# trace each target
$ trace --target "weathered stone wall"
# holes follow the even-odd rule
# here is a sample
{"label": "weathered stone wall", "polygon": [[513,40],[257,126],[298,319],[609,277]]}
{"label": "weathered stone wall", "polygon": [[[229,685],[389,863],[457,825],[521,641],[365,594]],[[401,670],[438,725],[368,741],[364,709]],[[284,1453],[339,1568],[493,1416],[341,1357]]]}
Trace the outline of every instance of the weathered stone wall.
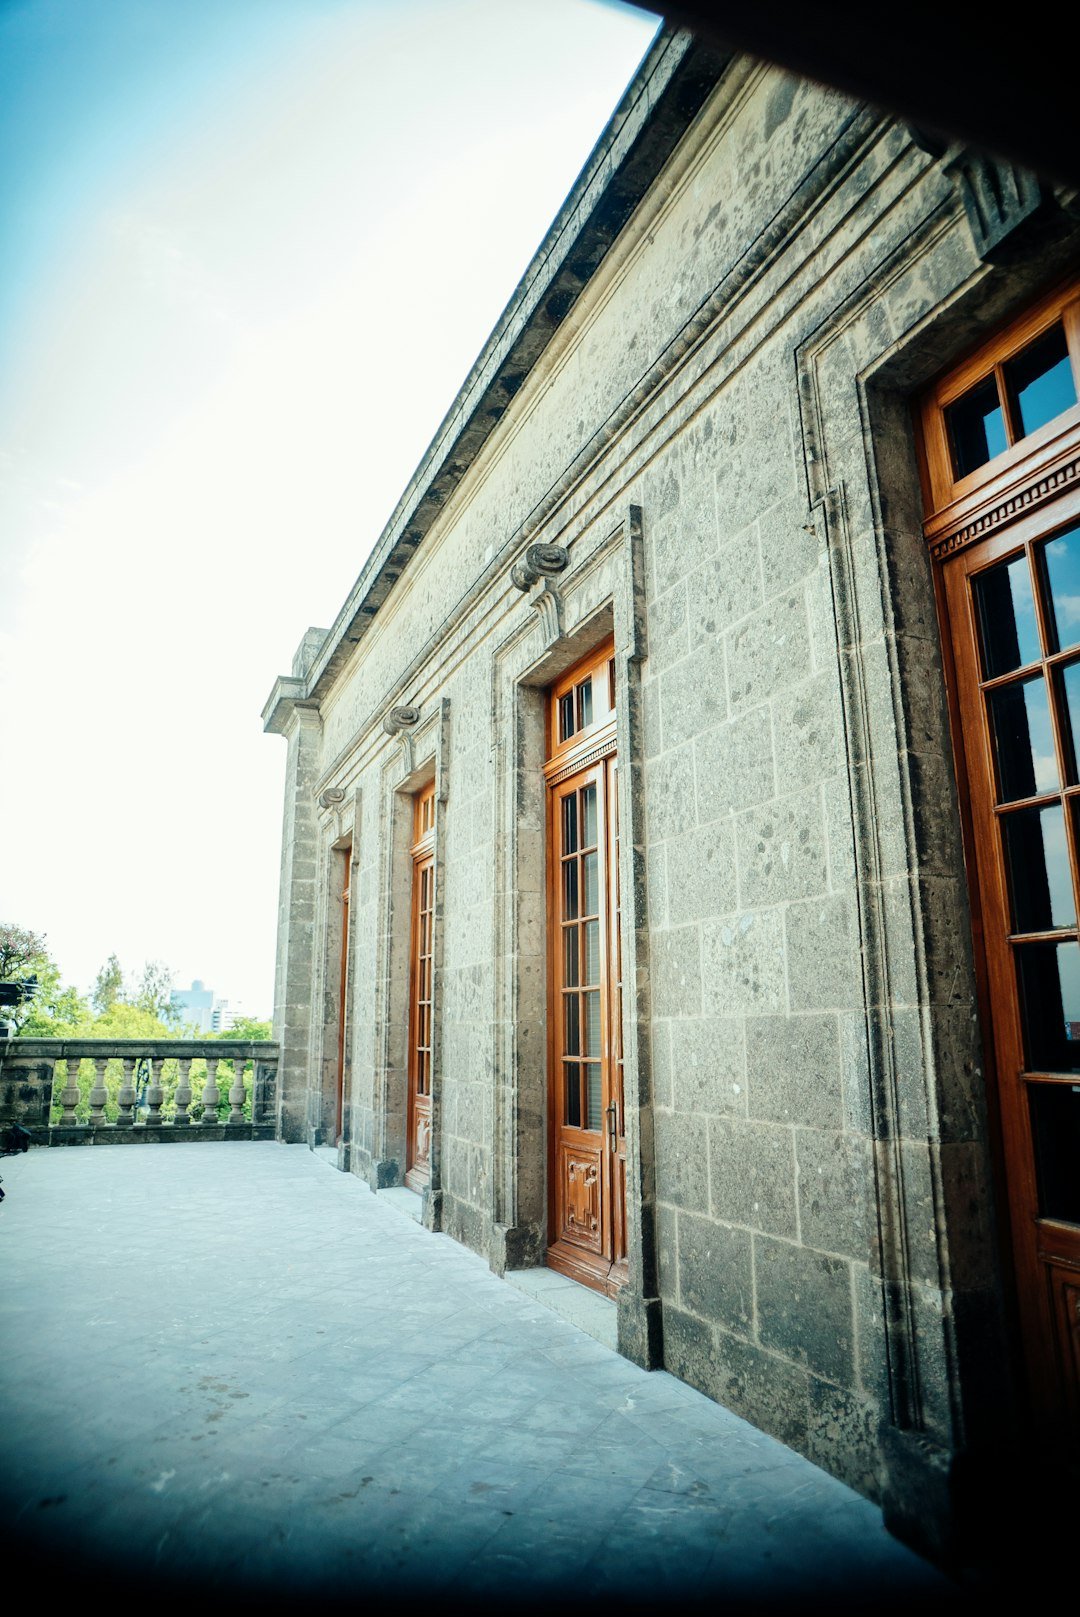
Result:
{"label": "weathered stone wall", "polygon": [[[537,690],[614,627],[621,697],[635,714],[619,745],[641,748],[621,777],[641,845],[624,850],[624,923],[640,966],[625,1025],[633,1083],[633,1295],[621,1305],[626,1350],[656,1359],[635,1309],[662,1303],[662,1363],[892,1508],[917,1519],[938,1464],[1008,1402],[966,893],[908,396],[968,342],[988,313],[1015,309],[1054,265],[1053,255],[998,271],[979,260],[956,192],[904,128],[779,72],[737,59],[574,307],[371,623],[345,672],[292,743],[308,795],[330,784],[358,807],[349,1161],[378,1185],[402,1173],[408,794],[433,773],[439,785],[436,1158],[427,1218],[502,1264],[543,1248],[542,833],[536,797]],[[569,548],[556,609],[512,587],[509,562],[535,539]],[[314,853],[298,786],[286,819],[294,898],[281,958],[302,961],[295,930]],[[306,1015],[302,963],[283,977],[281,1044]],[[385,734],[380,719],[392,703],[415,704],[422,720],[407,743]],[[323,846],[344,830],[341,815],[322,815]]]}
{"label": "weathered stone wall", "polygon": [[310,1066],[311,1014],[315,961],[316,877],[318,843],[313,789],[319,763],[320,720],[316,710],[299,705],[290,712],[284,725],[288,749],[280,879],[273,1032],[281,1053],[277,1102],[281,1138],[291,1142],[307,1139],[310,1104]]}

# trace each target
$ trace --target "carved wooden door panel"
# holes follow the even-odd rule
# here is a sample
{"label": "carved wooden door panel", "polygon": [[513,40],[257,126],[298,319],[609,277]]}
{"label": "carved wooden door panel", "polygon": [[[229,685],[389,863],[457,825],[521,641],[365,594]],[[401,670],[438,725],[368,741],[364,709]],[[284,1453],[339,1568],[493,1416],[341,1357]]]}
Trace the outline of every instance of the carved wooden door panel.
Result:
{"label": "carved wooden door panel", "polygon": [[563,680],[552,698],[560,750],[549,765],[550,1117],[550,1217],[548,1265],[612,1295],[626,1279],[625,1186],[625,1129],[622,1084],[621,980],[618,929],[617,796],[609,649],[569,676],[570,711]]}
{"label": "carved wooden door panel", "polygon": [[430,1180],[434,883],[434,785],[419,793],[415,804],[410,972],[410,1006],[406,1164],[405,1184],[419,1192]]}
{"label": "carved wooden door panel", "polygon": [[1036,1416],[1046,1423],[1080,1415],[1080,897],[1080,500],[1074,496],[958,554],[943,569],[968,796],[992,1035],[993,1066],[1028,1381]]}

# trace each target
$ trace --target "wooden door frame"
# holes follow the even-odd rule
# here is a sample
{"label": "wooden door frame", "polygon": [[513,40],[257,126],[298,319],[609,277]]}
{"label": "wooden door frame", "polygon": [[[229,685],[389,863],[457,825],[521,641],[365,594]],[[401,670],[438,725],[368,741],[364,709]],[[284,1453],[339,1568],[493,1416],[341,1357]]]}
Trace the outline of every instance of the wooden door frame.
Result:
{"label": "wooden door frame", "polygon": [[[408,1188],[421,1193],[430,1182],[431,1091],[434,999],[433,982],[429,984],[429,1010],[426,1108],[418,1108],[419,1046],[418,1040],[420,941],[420,928],[422,916],[423,872],[431,872],[429,970],[434,976],[435,854],[435,782],[431,782],[416,791],[413,812],[413,839],[409,850],[412,864],[410,906],[408,1031],[405,1160],[404,1182]],[[415,1161],[417,1114],[425,1110],[428,1118],[428,1150],[421,1164]]]}
{"label": "wooden door frame", "polygon": [[626,1201],[628,1281],[618,1295],[618,1351],[650,1369],[663,1363],[663,1325],[659,1288],[651,1064],[648,894],[644,813],[645,742],[641,671],[647,651],[647,601],[642,508],[628,499],[585,527],[575,525],[560,537],[572,560],[556,586],[547,578],[526,592],[492,653],[496,835],[495,850],[495,1073],[492,1127],[492,1215],[488,1260],[497,1273],[544,1264],[548,1240],[548,1084],[547,787],[542,774],[548,747],[548,693],[558,677],[603,641],[614,637],[624,992],[623,1019],[627,1189]]}
{"label": "wooden door frame", "polygon": [[343,859],[343,876],[339,901],[342,906],[340,960],[337,1003],[337,1055],[336,1108],[334,1144],[340,1144],[344,1136],[345,1106],[346,1052],[349,1020],[348,1008],[351,926],[351,886],[353,851],[352,836],[345,842],[338,845],[336,851]]}
{"label": "wooden door frame", "polygon": [[[1007,1302],[1020,1344],[1029,1419],[1052,1435],[1072,1401],[1073,1418],[1080,1414],[1080,1389],[1069,1387],[1063,1321],[1052,1291],[1051,1264],[1063,1272],[1073,1266],[1080,1289],[1080,1233],[1059,1223],[1073,1249],[1067,1260],[1057,1257],[1042,1241],[1034,1142],[1022,1053],[1016,1082],[1005,1083],[1001,1064],[1023,1048],[1016,966],[1001,944],[1011,912],[1003,855],[980,828],[993,825],[994,762],[980,704],[982,679],[969,578],[1080,519],[1080,402],[1025,437],[1019,437],[1002,381],[1005,364],[1059,320],[1067,334],[1075,388],[1080,397],[1080,286],[1073,282],[1046,295],[947,373],[916,402],[916,423],[925,510],[924,532],[930,551],[968,887],[977,995],[984,1042],[989,1141],[996,1183]],[[987,374],[997,379],[1006,414],[1009,448],[962,477],[952,470],[944,410]],[[1047,1387],[1047,1365],[1057,1364],[1057,1389]],[[1061,799],[1067,815],[1066,774],[1061,771]]]}
{"label": "wooden door frame", "polygon": [[[548,691],[546,720],[549,758],[544,768],[546,796],[547,996],[547,1084],[548,1236],[545,1255],[546,1265],[614,1298],[630,1274],[626,1260],[625,1193],[616,1198],[615,1152],[606,1123],[614,1088],[615,992],[612,976],[614,903],[613,788],[617,750],[613,639],[606,640],[566,670]],[[600,985],[600,1061],[604,1123],[599,1131],[601,1251],[597,1258],[560,1240],[560,1180],[556,1169],[565,1126],[560,1122],[563,1000],[560,950],[562,930],[559,908],[560,855],[558,806],[569,792],[580,790],[592,780],[597,783],[598,869],[600,878],[599,949],[602,971]],[[603,677],[608,701],[608,718],[565,740],[558,734],[559,699],[569,694],[590,674]],[[625,1163],[625,1099],[624,1095],[621,1137],[622,1159]],[[621,1230],[615,1230],[618,1217],[624,1221]],[[621,1247],[623,1256],[616,1261],[616,1248]]]}

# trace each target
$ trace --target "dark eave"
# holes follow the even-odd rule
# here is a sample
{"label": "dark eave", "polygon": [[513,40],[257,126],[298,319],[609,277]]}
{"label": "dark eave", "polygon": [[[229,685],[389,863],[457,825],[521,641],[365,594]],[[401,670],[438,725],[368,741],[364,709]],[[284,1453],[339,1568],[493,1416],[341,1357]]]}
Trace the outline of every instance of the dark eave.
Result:
{"label": "dark eave", "polygon": [[1067,11],[1013,14],[999,22],[989,7],[935,0],[908,0],[903,6],[871,7],[846,0],[751,0],[631,0],[646,11],[661,10],[672,25],[686,26],[721,49],[744,51],[876,105],[942,139],[976,147],[1070,185],[1080,184],[1080,144],[1076,102],[1076,49],[1068,44]]}
{"label": "dark eave", "polygon": [[306,684],[307,697],[320,700],[331,688],[366,629],[515,396],[722,75],[732,55],[684,31],[666,29],[659,34],[455,400],[350,593],[310,671]]}

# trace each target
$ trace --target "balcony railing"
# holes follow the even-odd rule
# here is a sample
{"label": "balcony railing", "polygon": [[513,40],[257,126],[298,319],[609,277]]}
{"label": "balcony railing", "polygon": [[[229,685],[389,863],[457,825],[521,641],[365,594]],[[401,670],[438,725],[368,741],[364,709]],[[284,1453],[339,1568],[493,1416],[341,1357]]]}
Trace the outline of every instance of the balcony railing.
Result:
{"label": "balcony railing", "polygon": [[25,1038],[13,1040],[0,1055],[0,1126],[19,1122],[37,1143],[70,1144],[104,1141],[194,1138],[273,1138],[279,1051],[276,1043],[241,1040],[118,1040]]}

